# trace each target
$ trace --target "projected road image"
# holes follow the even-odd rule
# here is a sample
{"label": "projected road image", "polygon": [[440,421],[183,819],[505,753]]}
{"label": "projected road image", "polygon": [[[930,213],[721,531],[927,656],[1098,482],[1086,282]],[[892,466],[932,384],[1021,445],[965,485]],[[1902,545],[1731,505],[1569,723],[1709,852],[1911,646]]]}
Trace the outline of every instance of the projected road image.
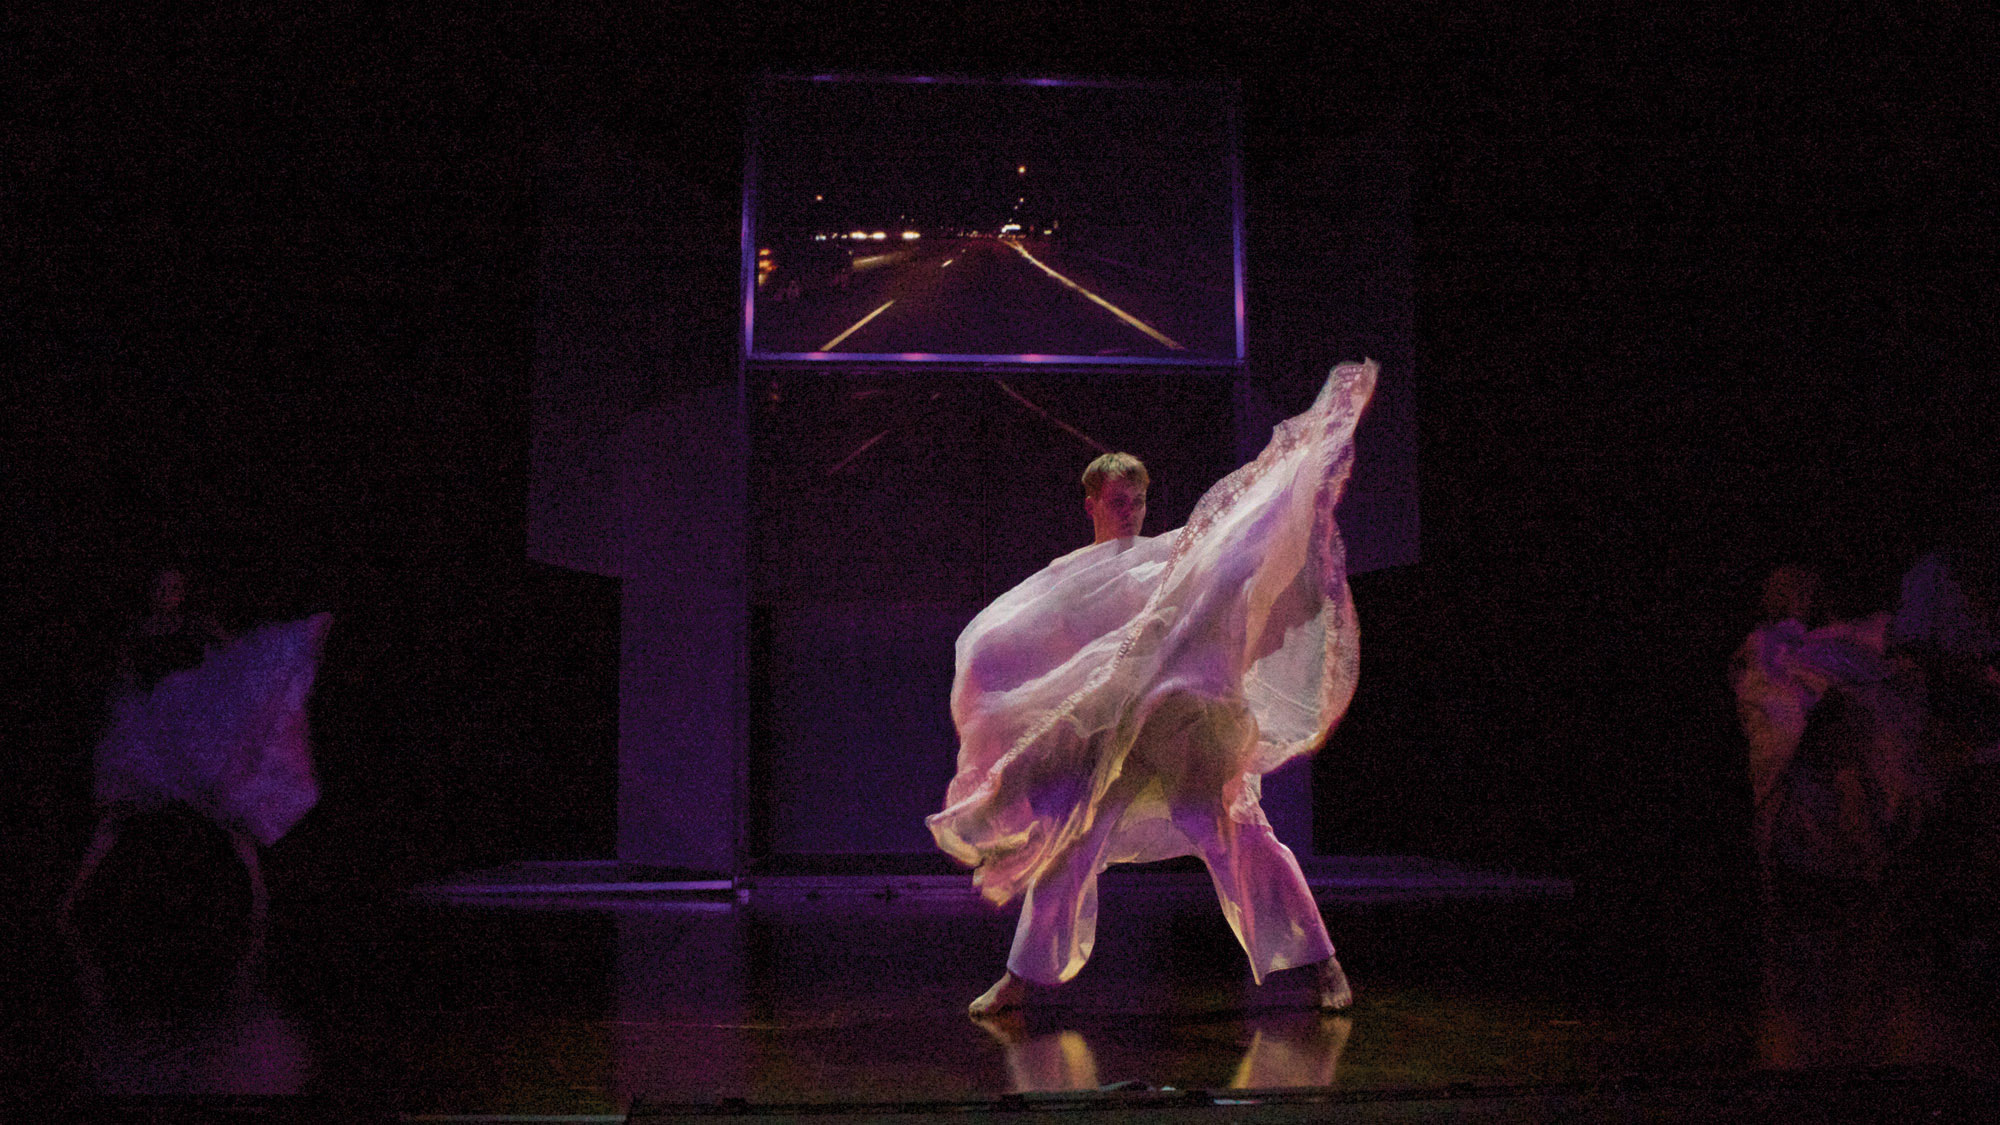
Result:
{"label": "projected road image", "polygon": [[809,81],[783,85],[765,97],[762,168],[756,188],[751,352],[795,357],[982,356],[1214,363],[1238,359],[1233,155],[1227,115],[1213,91]]}
{"label": "projected road image", "polygon": [[1228,358],[1234,351],[1234,323],[1188,313],[1232,301],[1228,290],[1206,292],[1173,276],[1150,276],[1143,267],[1067,253],[1045,241],[1009,237],[923,240],[877,251],[862,249],[846,262],[821,263],[816,275],[787,269],[782,247],[765,257],[773,263],[756,305],[759,350],[795,353],[899,354],[904,353]]}

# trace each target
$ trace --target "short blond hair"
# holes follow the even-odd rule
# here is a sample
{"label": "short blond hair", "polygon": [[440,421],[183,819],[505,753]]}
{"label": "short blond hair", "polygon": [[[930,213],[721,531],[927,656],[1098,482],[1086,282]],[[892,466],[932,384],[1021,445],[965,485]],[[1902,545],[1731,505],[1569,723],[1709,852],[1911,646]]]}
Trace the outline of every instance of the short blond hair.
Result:
{"label": "short blond hair", "polygon": [[1111,452],[1097,457],[1087,466],[1082,476],[1082,483],[1087,497],[1097,496],[1107,480],[1114,478],[1125,480],[1141,493],[1145,492],[1149,485],[1149,473],[1141,460],[1131,454],[1120,452]]}

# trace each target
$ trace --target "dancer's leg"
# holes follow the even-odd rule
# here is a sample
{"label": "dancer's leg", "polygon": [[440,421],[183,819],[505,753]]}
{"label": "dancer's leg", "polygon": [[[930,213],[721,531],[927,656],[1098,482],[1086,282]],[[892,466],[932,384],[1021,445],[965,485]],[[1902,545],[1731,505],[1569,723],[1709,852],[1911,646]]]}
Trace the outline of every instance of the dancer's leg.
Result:
{"label": "dancer's leg", "polygon": [[251,895],[251,910],[250,919],[254,931],[261,931],[268,914],[268,893],[261,869],[258,845],[255,839],[240,829],[231,828],[229,834],[232,846],[248,877]]}
{"label": "dancer's leg", "polygon": [[1097,905],[1098,848],[1088,846],[1098,833],[1094,831],[1025,894],[1005,972],[999,980],[969,1006],[968,1012],[977,1018],[1020,1006],[1027,998],[1030,983],[1054,986],[1072,978],[1087,960],[1094,945]]}
{"label": "dancer's leg", "polygon": [[1073,978],[1087,960],[1094,947],[1100,848],[1093,847],[1095,831],[1073,848],[1028,891],[1023,902],[1007,964],[1010,975],[1051,987]]}
{"label": "dancer's leg", "polygon": [[1317,972],[1317,1006],[1323,1010],[1332,1011],[1344,1009],[1351,1005],[1353,998],[1352,989],[1336,956],[1330,955],[1319,964]]}
{"label": "dancer's leg", "polygon": [[1256,805],[1256,779],[1241,776],[1240,757],[1234,750],[1256,737],[1256,725],[1242,705],[1222,705],[1185,695],[1168,698],[1156,709],[1133,753],[1164,783],[1176,828],[1192,842],[1210,872],[1223,913],[1246,952],[1258,983],[1273,971],[1318,964],[1317,1004],[1329,1010],[1347,1007],[1352,995],[1313,896],[1294,854],[1278,839]]}
{"label": "dancer's leg", "polygon": [[1316,964],[1316,1006],[1326,1010],[1341,1010],[1352,1003],[1352,990],[1339,963],[1319,909],[1294,854],[1278,839],[1267,824],[1235,822],[1225,815],[1202,834],[1199,822],[1183,823],[1183,830],[1199,842],[1225,915],[1249,957],[1255,979],[1261,983],[1271,972]]}
{"label": "dancer's leg", "polygon": [[114,847],[119,837],[126,815],[116,811],[105,811],[100,818],[80,866],[72,882],[59,901],[56,918],[59,931],[71,933],[73,913],[85,886]]}
{"label": "dancer's leg", "polygon": [[262,873],[257,841],[242,829],[231,828],[229,834],[234,851],[246,870],[249,880],[251,896],[248,939],[244,953],[237,966],[237,983],[239,988],[253,987],[267,935],[268,907],[268,893]]}
{"label": "dancer's leg", "polygon": [[1319,1003],[1329,1009],[1346,1007],[1352,996],[1334,954],[1334,947],[1296,857],[1264,823],[1235,821],[1226,812],[1203,814],[1203,810],[1176,810],[1176,825],[1196,843],[1209,870],[1223,912],[1249,958],[1255,979],[1260,983],[1272,972],[1309,965],[1319,964]]}
{"label": "dancer's leg", "polygon": [[1073,844],[1025,894],[1004,976],[970,1005],[970,1014],[981,1016],[1018,1006],[1025,1000],[1030,984],[1053,986],[1073,978],[1087,960],[1094,945],[1097,910],[1097,884],[1114,828],[1133,799],[1144,789],[1148,779],[1139,771],[1127,770],[1099,802],[1091,830]]}

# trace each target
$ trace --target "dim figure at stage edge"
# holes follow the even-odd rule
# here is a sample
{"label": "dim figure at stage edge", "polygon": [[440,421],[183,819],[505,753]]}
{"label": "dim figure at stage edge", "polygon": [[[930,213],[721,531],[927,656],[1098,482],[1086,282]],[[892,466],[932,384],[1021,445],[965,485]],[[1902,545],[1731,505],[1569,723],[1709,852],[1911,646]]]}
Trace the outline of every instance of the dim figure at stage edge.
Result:
{"label": "dim figure at stage edge", "polygon": [[137,815],[177,804],[193,810],[226,833],[248,879],[253,940],[260,940],[269,902],[257,851],[278,841],[316,805],[319,795],[309,741],[308,704],[331,614],[321,613],[295,621],[266,623],[232,638],[210,617],[187,609],[188,576],[177,567],[162,567],[153,576],[147,610],[120,644],[118,676],[109,701],[109,721],[92,757],[98,824],[75,877],[57,906],[58,929],[70,934],[72,915],[93,876],[116,845],[125,822]]}
{"label": "dim figure at stage edge", "polygon": [[1023,899],[1005,975],[970,1006],[975,1017],[1020,1005],[1032,986],[1053,986],[1072,979],[1092,954],[1098,910],[1097,878],[1108,865],[1199,855],[1258,984],[1277,971],[1316,965],[1316,1000],[1323,1009],[1344,1008],[1353,997],[1300,864],[1275,835],[1259,804],[1262,775],[1319,748],[1352,699],[1358,668],[1358,634],[1335,512],[1354,463],[1354,429],[1376,386],[1374,363],[1337,366],[1309,410],[1278,425],[1260,456],[1211,487],[1178,531],[1142,536],[1148,478],[1144,465],[1126,453],[1100,456],[1084,473],[1085,505],[1095,534],[1092,544],[1057,559],[982,610],[958,637],[951,707],[961,746],[943,810],[925,821],[941,849],[974,868],[974,882],[993,904]]}

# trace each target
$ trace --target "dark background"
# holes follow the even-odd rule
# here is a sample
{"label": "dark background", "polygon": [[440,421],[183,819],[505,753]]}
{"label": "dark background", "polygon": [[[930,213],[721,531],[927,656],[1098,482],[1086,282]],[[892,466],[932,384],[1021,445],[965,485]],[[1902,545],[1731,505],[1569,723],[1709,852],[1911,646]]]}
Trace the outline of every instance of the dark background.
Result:
{"label": "dark background", "polygon": [[[190,556],[213,606],[237,622],[329,606],[340,614],[316,703],[323,804],[270,858],[279,899],[368,889],[535,852],[608,855],[617,604],[611,583],[523,562],[538,239],[537,181],[546,138],[596,129],[632,153],[673,160],[704,211],[737,207],[745,83],[762,68],[1242,79],[1250,269],[1250,370],[1276,403],[1296,402],[1363,339],[1276,293],[1313,287],[1332,306],[1366,307],[1371,247],[1324,244],[1310,219],[1356,147],[1403,153],[1413,213],[1424,562],[1358,578],[1366,670],[1350,717],[1315,763],[1321,850],[1416,853],[1567,874],[1655,919],[1742,896],[1748,795],[1723,673],[1765,570],[1785,558],[1819,562],[1854,608],[1882,606],[1956,493],[1994,472],[1994,202],[1993,24],[1975,17],[1619,20],[1593,16],[1473,17],[1268,3],[1224,15],[1096,9],[843,19],[775,5],[566,5],[564,14],[406,12],[369,19],[124,5],[24,18],[4,49],[7,377],[1,402],[7,487],[4,784],[29,906],[52,901],[89,832],[88,759],[112,643],[160,553]],[[1683,949],[1732,926],[1728,909],[1697,915]],[[731,371],[724,351],[685,378]]]}

